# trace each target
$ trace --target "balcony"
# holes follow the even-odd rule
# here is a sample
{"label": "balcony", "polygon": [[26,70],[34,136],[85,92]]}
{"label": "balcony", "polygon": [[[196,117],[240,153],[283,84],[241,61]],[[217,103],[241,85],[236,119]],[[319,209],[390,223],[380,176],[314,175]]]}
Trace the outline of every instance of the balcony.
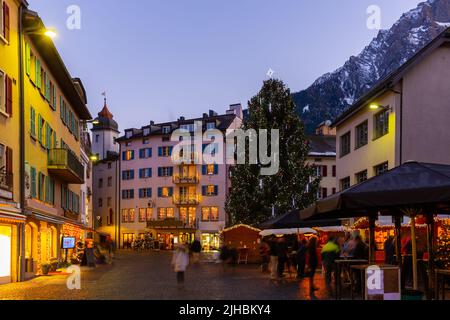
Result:
{"label": "balcony", "polygon": [[48,172],[53,175],[58,177],[64,181],[70,184],[84,184],[84,168],[82,164],[79,160],[70,150],[66,149],[51,149],[48,153]]}
{"label": "balcony", "polygon": [[11,173],[5,171],[7,170],[0,170],[0,198],[9,199],[10,201],[13,197],[13,174]]}
{"label": "balcony", "polygon": [[165,218],[167,219],[163,219],[151,220],[147,221],[147,228],[156,229],[197,229],[198,227],[197,223],[195,222],[189,223],[185,221],[174,218]]}
{"label": "balcony", "polygon": [[200,180],[199,176],[198,174],[194,175],[184,175],[177,174],[173,175],[173,183],[176,184],[198,184]]}
{"label": "balcony", "polygon": [[200,196],[196,194],[189,194],[187,195],[174,195],[173,198],[173,203],[177,205],[198,205],[200,202]]}

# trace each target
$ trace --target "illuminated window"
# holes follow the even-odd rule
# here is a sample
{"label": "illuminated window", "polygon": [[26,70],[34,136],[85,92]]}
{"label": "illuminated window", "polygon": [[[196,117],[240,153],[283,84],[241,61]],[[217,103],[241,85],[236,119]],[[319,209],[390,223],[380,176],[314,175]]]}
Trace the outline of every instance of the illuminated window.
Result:
{"label": "illuminated window", "polygon": [[202,210],[202,221],[209,221],[210,219],[210,207],[203,207]]}
{"label": "illuminated window", "polygon": [[146,222],[146,208],[140,208],[139,211],[139,222]]}
{"label": "illuminated window", "polygon": [[162,190],[162,196],[165,197],[169,197],[169,188],[167,187],[163,187]]}
{"label": "illuminated window", "polygon": [[167,213],[167,218],[174,218],[175,216],[174,212],[174,208],[167,208],[166,215]]}
{"label": "illuminated window", "polygon": [[153,218],[153,209],[151,208],[146,208],[146,221],[151,221]]}
{"label": "illuminated window", "polygon": [[219,219],[219,211],[218,207],[211,207],[211,221],[218,221]]}
{"label": "illuminated window", "polygon": [[159,220],[163,220],[169,218],[173,218],[175,217],[174,212],[174,208],[170,207],[168,208],[158,208],[158,218]]}
{"label": "illuminated window", "polygon": [[125,161],[129,161],[134,159],[134,150],[126,150],[128,151],[124,151],[122,155],[122,160]]}
{"label": "illuminated window", "polygon": [[123,209],[122,212],[122,222],[124,222],[124,223],[128,222],[128,209]]}
{"label": "illuminated window", "polygon": [[129,209],[129,222],[133,223],[134,221],[135,223],[135,209],[133,208],[134,209]]}
{"label": "illuminated window", "polygon": [[215,168],[214,164],[209,164],[209,166],[208,164],[206,168],[207,174],[208,175],[214,175],[215,173]]}

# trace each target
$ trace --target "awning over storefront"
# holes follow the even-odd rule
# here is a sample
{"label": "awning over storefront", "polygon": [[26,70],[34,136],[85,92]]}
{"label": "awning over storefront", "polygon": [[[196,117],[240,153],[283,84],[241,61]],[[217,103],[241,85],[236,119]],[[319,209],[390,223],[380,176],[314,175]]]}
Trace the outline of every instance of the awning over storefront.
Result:
{"label": "awning over storefront", "polygon": [[0,211],[0,224],[1,222],[6,223],[25,223],[26,219],[26,218],[24,215],[11,213],[5,212],[1,210]]}
{"label": "awning over storefront", "polygon": [[59,217],[47,215],[35,212],[32,212],[31,216],[36,219],[50,223],[61,225],[64,224],[64,220],[63,220]]}
{"label": "awning over storefront", "polygon": [[264,237],[272,235],[286,235],[307,234],[317,234],[317,233],[314,229],[310,228],[292,228],[290,229],[268,229],[264,230],[259,233],[262,237]]}
{"label": "awning over storefront", "polygon": [[326,220],[314,221],[305,221],[301,220],[300,215],[300,210],[295,210],[290,212],[262,223],[260,226],[261,229],[273,229],[306,228],[318,227],[331,226],[341,226],[342,222],[337,219]]}

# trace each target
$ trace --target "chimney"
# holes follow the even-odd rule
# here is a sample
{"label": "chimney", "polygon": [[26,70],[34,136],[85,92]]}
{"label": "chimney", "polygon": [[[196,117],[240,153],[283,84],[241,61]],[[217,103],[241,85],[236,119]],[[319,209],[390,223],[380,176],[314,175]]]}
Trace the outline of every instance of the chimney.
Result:
{"label": "chimney", "polygon": [[203,118],[208,118],[208,114],[207,113],[203,113]]}
{"label": "chimney", "polygon": [[150,125],[154,125],[156,123],[154,121],[150,121]]}
{"label": "chimney", "polygon": [[213,110],[209,110],[209,117],[213,117],[219,115]]}
{"label": "chimney", "polygon": [[185,121],[185,117],[183,116],[182,116],[177,120],[180,121]]}
{"label": "chimney", "polygon": [[238,118],[243,119],[243,109],[241,104],[239,102],[238,104],[234,104],[230,105],[229,110],[228,109],[227,114],[235,114]]}

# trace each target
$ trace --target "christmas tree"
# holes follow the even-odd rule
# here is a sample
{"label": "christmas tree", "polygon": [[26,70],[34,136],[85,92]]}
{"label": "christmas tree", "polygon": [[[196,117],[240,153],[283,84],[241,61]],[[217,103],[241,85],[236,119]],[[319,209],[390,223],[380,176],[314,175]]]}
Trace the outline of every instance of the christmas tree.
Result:
{"label": "christmas tree", "polygon": [[[311,204],[316,198],[318,187],[320,182],[319,178],[315,178],[314,168],[306,163],[309,150],[308,141],[305,135],[303,124],[297,112],[289,90],[282,81],[270,79],[264,82],[263,86],[259,93],[248,102],[249,116],[242,126],[244,130],[254,129],[258,132],[262,129],[267,129],[269,136],[272,129],[279,129],[279,171],[273,175],[260,175],[261,164],[239,164],[234,167],[231,173],[231,190],[226,201],[226,211],[228,212],[231,224],[241,223],[256,225],[270,219],[274,208],[277,216],[294,209],[302,209]],[[248,147],[245,155],[248,159]],[[271,141],[270,136],[266,140]]]}
{"label": "christmas tree", "polygon": [[436,253],[435,256],[436,266],[441,269],[450,269],[450,220],[447,219],[442,222],[441,229],[437,241]]}

